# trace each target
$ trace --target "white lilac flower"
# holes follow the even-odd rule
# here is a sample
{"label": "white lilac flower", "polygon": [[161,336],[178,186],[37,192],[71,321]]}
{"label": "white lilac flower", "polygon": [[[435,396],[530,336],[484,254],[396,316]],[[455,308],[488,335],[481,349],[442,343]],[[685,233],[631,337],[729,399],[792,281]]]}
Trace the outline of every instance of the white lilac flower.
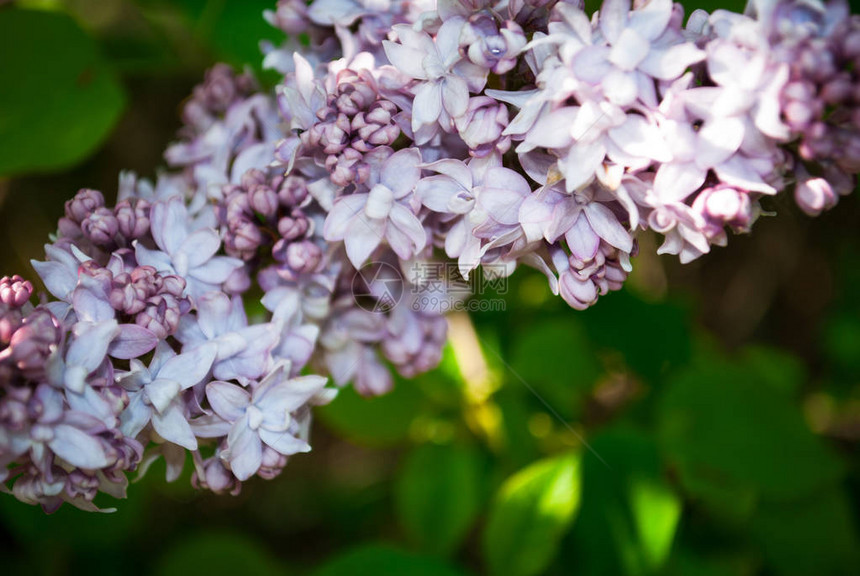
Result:
{"label": "white lilac flower", "polygon": [[259,382],[251,384],[251,391],[227,382],[213,381],[206,385],[206,397],[215,414],[227,422],[227,448],[220,457],[229,464],[231,470],[241,482],[256,474],[263,462],[264,444],[285,456],[310,451],[310,446],[296,435],[299,431],[295,428],[292,414],[305,405],[322,390],[326,383],[326,378],[311,375],[290,378],[289,363],[280,363]]}
{"label": "white lilac flower", "polygon": [[182,398],[182,392],[202,381],[208,373],[215,359],[217,348],[215,344],[207,343],[178,355],[163,341],[158,346],[148,367],[138,360],[131,360],[129,372],[118,374],[117,381],[128,393],[129,404],[120,416],[121,430],[125,435],[134,438],[149,424],[161,438],[190,450],[197,450],[197,441],[187,420],[186,410]]}
{"label": "white lilac flower", "polygon": [[467,111],[470,92],[477,93],[483,89],[486,79],[486,71],[462,57],[459,50],[461,32],[465,22],[460,18],[455,17],[445,21],[439,29],[434,40],[427,32],[417,31],[406,25],[398,25],[393,28],[398,37],[398,42],[383,41],[385,52],[390,62],[404,74],[419,81],[414,89],[415,97],[412,106],[412,130],[420,139],[415,142],[420,144],[429,140],[435,133],[434,127],[438,125],[448,132],[452,129],[452,123]]}
{"label": "white lilac flower", "polygon": [[279,338],[279,331],[276,325],[266,323],[249,326],[241,298],[237,296],[231,298],[222,292],[213,291],[205,294],[198,300],[196,315],[183,316],[177,338],[183,345],[183,351],[189,350],[211,343],[218,349],[212,367],[214,378],[222,380],[240,379],[246,381],[260,377],[269,366],[271,353]]}
{"label": "white lilac flower", "polygon": [[180,198],[172,198],[168,201],[154,203],[151,210],[151,232],[158,250],[151,250],[139,242],[135,242],[135,253],[139,264],[151,266],[161,273],[172,274],[186,279],[186,294],[193,300],[197,300],[206,293],[219,289],[220,285],[227,280],[231,273],[242,265],[241,260],[224,256],[216,255],[221,245],[221,240],[214,230],[206,228],[192,232],[189,228],[188,211]]}
{"label": "white lilac flower", "polygon": [[419,180],[421,157],[417,149],[411,148],[394,153],[382,165],[377,174],[368,181],[368,192],[356,193],[338,198],[325,220],[324,237],[328,242],[343,241],[348,256],[355,268],[360,268],[377,247],[384,241],[405,261],[422,249],[426,243],[426,232],[410,205],[414,189]]}

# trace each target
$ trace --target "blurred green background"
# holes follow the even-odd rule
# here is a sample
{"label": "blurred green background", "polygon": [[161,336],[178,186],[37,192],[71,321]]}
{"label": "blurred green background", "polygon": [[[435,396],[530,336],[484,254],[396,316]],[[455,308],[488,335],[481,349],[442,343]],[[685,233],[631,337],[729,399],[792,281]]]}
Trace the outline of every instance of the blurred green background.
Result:
{"label": "blurred green background", "polygon": [[[313,432],[313,453],[295,457],[278,480],[247,482],[238,498],[199,493],[189,486],[190,468],[177,483],[165,484],[163,463],[156,465],[112,515],[89,515],[66,506],[50,517],[7,496],[0,498],[0,563],[3,573],[56,574],[310,574],[316,576],[581,575],[860,575],[857,534],[860,503],[860,202],[856,193],[820,219],[805,218],[786,196],[768,205],[780,217],[760,219],[753,235],[732,238],[729,246],[686,266],[653,254],[658,239],[645,236],[628,287],[581,314],[550,295],[542,277],[522,269],[500,295],[508,310],[455,316],[441,368],[411,381],[401,380],[389,396],[366,401],[347,389],[334,404],[318,411]],[[122,168],[150,176],[165,166],[160,154],[179,128],[179,107],[207,66],[219,60],[256,66],[259,38],[279,39],[259,17],[272,1],[34,0],[0,5],[0,272],[35,277],[28,259],[38,257],[67,200],[80,186],[99,188],[111,199]]]}

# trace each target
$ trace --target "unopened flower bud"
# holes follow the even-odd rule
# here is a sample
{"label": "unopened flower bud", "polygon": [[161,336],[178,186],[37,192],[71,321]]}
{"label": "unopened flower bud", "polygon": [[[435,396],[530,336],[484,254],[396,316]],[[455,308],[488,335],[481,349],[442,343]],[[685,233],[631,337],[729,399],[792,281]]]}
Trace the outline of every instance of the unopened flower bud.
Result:
{"label": "unopened flower bud", "polygon": [[831,208],[837,204],[838,197],[830,183],[823,178],[811,178],[800,181],[797,185],[795,191],[795,199],[798,205],[803,211],[811,216],[817,216],[822,212]]}
{"label": "unopened flower bud", "polygon": [[308,219],[299,212],[294,212],[292,216],[281,218],[278,222],[278,231],[281,237],[286,240],[294,240],[303,236],[307,233],[310,227],[310,223]]}
{"label": "unopened flower bud", "polygon": [[301,205],[308,195],[307,182],[304,178],[292,175],[286,177],[280,186],[278,191],[278,195],[281,205],[287,207],[293,207]]}
{"label": "unopened flower bud", "polygon": [[33,287],[31,283],[18,275],[13,275],[12,277],[4,276],[0,281],[0,303],[1,303],[13,308],[20,308],[29,300],[33,292]]}
{"label": "unopened flower bud", "polygon": [[135,323],[153,332],[159,339],[163,339],[175,332],[178,327],[181,313],[179,300],[169,294],[159,294],[148,299],[144,310],[135,316]]}
{"label": "unopened flower bud", "polygon": [[278,195],[269,187],[265,185],[258,185],[249,190],[248,197],[248,202],[250,209],[266,218],[273,217],[277,212],[279,205]]}
{"label": "unopened flower bud", "polygon": [[114,209],[114,213],[117,221],[120,234],[128,240],[140,239],[148,234],[150,225],[149,217],[150,209],[150,203],[143,199],[134,199],[132,200],[124,200],[118,203]]}
{"label": "unopened flower bud", "polygon": [[72,199],[66,202],[65,207],[65,216],[77,224],[79,224],[97,209],[105,206],[104,198],[101,192],[91,189],[81,189]]}
{"label": "unopened flower bud", "polygon": [[113,244],[114,239],[119,231],[119,224],[112,210],[104,207],[100,207],[86,217],[81,223],[81,228],[85,236],[96,245],[105,246]]}

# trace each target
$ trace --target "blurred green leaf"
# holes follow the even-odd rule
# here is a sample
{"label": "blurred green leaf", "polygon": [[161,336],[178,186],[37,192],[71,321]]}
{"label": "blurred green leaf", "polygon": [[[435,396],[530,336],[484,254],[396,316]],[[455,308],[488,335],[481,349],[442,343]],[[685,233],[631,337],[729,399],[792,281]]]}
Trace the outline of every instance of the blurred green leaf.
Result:
{"label": "blurred green leaf", "polygon": [[712,0],[680,0],[680,4],[685,8],[685,17],[688,17],[694,10],[699,9],[705,10],[710,13],[718,9],[730,10],[737,13],[743,13],[744,9],[747,4],[747,0],[719,0],[719,3]]}
{"label": "blurred green leaf", "polygon": [[[670,381],[661,402],[658,419],[661,442],[668,456],[677,467],[682,484],[692,495],[700,497],[717,510],[735,506],[737,496],[747,494],[747,502],[756,495],[767,500],[781,500],[795,498],[834,484],[843,474],[843,466],[835,456],[807,427],[800,411],[788,396],[776,390],[747,366],[716,360],[711,362],[699,362]],[[726,498],[712,498],[721,493]]]}
{"label": "blurred green leaf", "polygon": [[465,576],[465,573],[435,558],[416,555],[385,545],[372,544],[360,547],[347,552],[331,560],[314,572],[312,576]]}
{"label": "blurred green leaf", "polygon": [[349,441],[377,447],[396,445],[406,440],[413,420],[422,411],[424,400],[421,391],[413,382],[399,380],[390,393],[377,397],[364,397],[358,394],[352,386],[341,390],[335,400],[331,404],[318,408],[315,413],[327,426]]}
{"label": "blurred green leaf", "polygon": [[210,44],[219,58],[237,66],[249,65],[258,70],[261,68],[263,56],[260,47],[260,41],[265,40],[276,42],[283,38],[283,34],[267,23],[263,17],[264,10],[274,10],[276,4],[271,0],[242,0],[241,2],[224,0],[178,0],[177,4],[190,20],[194,30],[202,39]]}
{"label": "blurred green leaf", "polygon": [[843,309],[839,309],[839,313],[827,320],[824,326],[823,350],[837,372],[846,375],[850,378],[860,374],[860,315],[845,314]]}
{"label": "blurred green leaf", "polygon": [[111,70],[99,54],[94,41],[68,16],[57,12],[35,11],[5,8],[0,10],[0,76],[3,80],[3,88],[0,92],[0,176],[26,172],[52,170],[65,168],[87,157],[102,143],[119,118],[124,106],[124,95]]}
{"label": "blurred green leaf", "polygon": [[556,555],[559,542],[575,516],[580,503],[579,460],[573,453],[535,462],[508,478],[501,487],[491,507],[483,540],[484,555],[491,574],[510,576],[530,576],[542,573]]}
{"label": "blurred green leaf", "polygon": [[208,576],[257,576],[266,576],[287,573],[272,556],[255,541],[238,533],[208,533],[204,532],[178,542],[159,559],[155,573],[161,576],[187,576],[191,574],[204,574]]}
{"label": "blurred green leaf", "polygon": [[532,325],[528,330],[520,333],[515,341],[510,362],[514,371],[541,395],[563,417],[569,419],[576,414],[583,397],[592,387],[600,375],[601,368],[580,323],[574,319],[564,320],[552,320]]}
{"label": "blurred green leaf", "polygon": [[456,549],[474,521],[483,499],[483,472],[480,453],[469,445],[444,445],[424,444],[409,452],[398,477],[395,489],[397,509],[402,524],[413,539],[429,552],[447,555]]}
{"label": "blurred green leaf", "polygon": [[615,428],[604,432],[594,438],[590,445],[608,464],[600,461],[590,452],[583,455],[582,474],[582,507],[572,534],[573,546],[570,550],[582,574],[619,574],[632,575],[653,574],[660,570],[671,551],[682,507],[680,499],[671,489],[664,475],[656,445],[643,431],[626,428]]}
{"label": "blurred green leaf", "polygon": [[776,574],[787,576],[805,576],[813,574],[817,576],[860,574],[860,542],[851,515],[852,503],[842,490],[834,489],[814,494],[800,501],[766,506],[757,512],[752,521],[752,530],[761,544],[766,560]]}
{"label": "blurred green leaf", "polygon": [[750,566],[751,562],[741,557],[704,557],[696,555],[689,551],[684,550],[673,555],[665,571],[666,576],[748,576],[753,573]]}
{"label": "blurred green leaf", "polygon": [[109,547],[132,537],[139,528],[138,523],[144,507],[144,501],[139,491],[132,486],[128,500],[117,500],[112,498],[98,499],[96,504],[104,508],[117,507],[117,512],[103,514],[83,511],[65,503],[55,514],[46,515],[41,507],[27,505],[7,495],[0,498],[0,522],[14,538],[23,544],[34,543],[47,543],[63,544],[82,548],[101,549]]}
{"label": "blurred green leaf", "polygon": [[685,308],[675,303],[648,303],[637,298],[625,290],[602,298],[600,304],[580,313],[590,339],[594,344],[607,350],[620,352],[630,368],[646,379],[655,382],[672,367],[684,365],[690,358],[692,353],[690,327],[690,316]]}
{"label": "blurred green leaf", "polygon": [[794,396],[799,392],[807,377],[807,373],[803,364],[799,359],[784,351],[774,348],[759,346],[752,346],[745,349],[743,355],[744,364],[755,373],[755,377],[761,382],[770,386],[775,390],[785,393],[789,396]]}

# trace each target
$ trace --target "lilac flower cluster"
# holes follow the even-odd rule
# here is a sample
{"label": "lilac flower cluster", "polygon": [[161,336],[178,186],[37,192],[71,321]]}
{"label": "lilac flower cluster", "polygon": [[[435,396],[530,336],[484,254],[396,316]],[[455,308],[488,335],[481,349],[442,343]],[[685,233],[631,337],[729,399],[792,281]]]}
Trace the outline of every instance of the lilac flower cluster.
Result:
{"label": "lilac flower cluster", "polygon": [[[98,191],[83,189],[69,202],[45,261],[32,263],[53,298],[32,305],[33,286],[17,276],[0,280],[0,485],[20,499],[53,510],[65,501],[90,510],[98,492],[124,497],[129,473],[164,457],[170,480],[177,478],[190,452],[195,486],[235,494],[249,477],[274,478],[293,454],[308,451],[311,407],[331,401],[338,388],[351,383],[363,394],[382,394],[392,387],[392,368],[408,378],[438,364],[447,329],[441,311],[422,308],[410,287],[426,280],[406,272],[445,253],[465,279],[482,267],[507,276],[521,263],[545,273],[552,291],[580,310],[624,284],[641,234],[650,229],[665,238],[658,252],[678,255],[686,263],[727,242],[727,231],[747,232],[760,214],[764,197],[791,190],[803,211],[816,216],[853,189],[860,166],[860,22],[841,1],[753,0],[744,15],[723,11],[685,13],[669,0],[607,0],[590,19],[579,0],[454,0],[399,2],[359,0],[282,0],[264,17],[289,36],[281,46],[264,44],[264,65],[283,74],[273,95],[260,92],[252,77],[219,64],[185,103],[180,139],[164,155],[171,169],[152,182],[122,173],[115,207]],[[363,280],[362,296],[383,303],[391,280],[406,282],[402,304],[369,308],[355,297],[356,279]]]}

